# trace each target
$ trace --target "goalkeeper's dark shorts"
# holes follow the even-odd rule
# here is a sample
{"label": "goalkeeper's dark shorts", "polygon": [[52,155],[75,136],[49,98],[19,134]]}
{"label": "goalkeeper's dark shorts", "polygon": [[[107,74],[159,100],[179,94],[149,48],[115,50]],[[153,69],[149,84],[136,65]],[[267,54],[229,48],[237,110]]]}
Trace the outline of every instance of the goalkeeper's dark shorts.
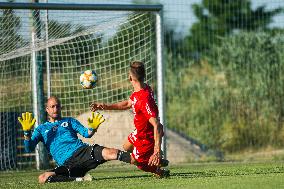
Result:
{"label": "goalkeeper's dark shorts", "polygon": [[103,159],[102,153],[102,149],[103,151],[104,147],[96,144],[92,146],[84,146],[80,148],[65,162],[63,166],[60,166],[52,170],[52,172],[55,172],[57,176],[58,175],[62,175],[72,177],[83,177],[89,170],[94,169],[99,165],[104,163],[107,161]]}

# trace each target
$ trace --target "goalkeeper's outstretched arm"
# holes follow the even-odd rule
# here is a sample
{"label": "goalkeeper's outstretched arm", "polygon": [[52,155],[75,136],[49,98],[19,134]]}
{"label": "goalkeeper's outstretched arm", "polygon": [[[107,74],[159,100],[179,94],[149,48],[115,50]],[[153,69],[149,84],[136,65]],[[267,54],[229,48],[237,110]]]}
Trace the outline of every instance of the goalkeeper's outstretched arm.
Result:
{"label": "goalkeeper's outstretched arm", "polygon": [[31,137],[31,131],[34,126],[35,122],[36,122],[35,118],[32,117],[32,113],[26,112],[22,114],[22,117],[18,117],[18,119],[22,127],[24,134],[24,138],[25,138],[24,142],[25,146],[25,151],[28,153],[32,151],[34,151],[35,147],[40,140],[41,134],[35,129]]}
{"label": "goalkeeper's outstretched arm", "polygon": [[25,147],[25,151],[28,153],[29,153],[35,150],[36,145],[38,144],[41,138],[41,134],[36,130],[38,129],[35,129],[32,134],[32,136],[28,136],[24,135],[25,137],[24,143]]}
{"label": "goalkeeper's outstretched arm", "polygon": [[74,119],[72,119],[72,127],[75,131],[81,135],[86,138],[91,138],[95,133],[99,127],[105,120],[105,119],[102,114],[101,114],[98,112],[92,112],[92,116],[88,118],[88,126],[89,128],[84,127],[78,120]]}
{"label": "goalkeeper's outstretched arm", "polygon": [[132,103],[131,99],[127,99],[129,100],[126,100],[112,104],[99,103],[95,102],[91,103],[90,108],[91,106],[91,111],[95,112],[97,110],[126,110],[131,108]]}

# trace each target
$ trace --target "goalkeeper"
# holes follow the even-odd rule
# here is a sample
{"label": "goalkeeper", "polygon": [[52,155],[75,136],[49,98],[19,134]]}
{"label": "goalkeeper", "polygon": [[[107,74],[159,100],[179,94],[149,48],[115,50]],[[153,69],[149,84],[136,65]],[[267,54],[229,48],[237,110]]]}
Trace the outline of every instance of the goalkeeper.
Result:
{"label": "goalkeeper", "polygon": [[72,118],[61,118],[61,107],[60,100],[56,97],[53,96],[48,99],[46,105],[46,111],[48,115],[48,121],[40,125],[34,129],[33,133],[30,132],[35,123],[35,119],[32,118],[32,114],[27,112],[22,114],[22,117],[18,118],[23,128],[25,140],[24,141],[26,153],[34,150],[39,141],[43,142],[48,151],[55,161],[58,167],[52,170],[45,172],[39,176],[39,183],[55,182],[78,181],[84,180],[86,174],[89,170],[94,169],[99,165],[111,160],[119,160],[130,164],[130,153],[111,148],[107,148],[96,144],[92,146],[85,144],[77,137],[77,133],[86,138],[92,137],[95,133],[100,125],[105,120],[101,114],[92,113],[92,117],[88,119],[89,128],[85,128],[80,122]]}

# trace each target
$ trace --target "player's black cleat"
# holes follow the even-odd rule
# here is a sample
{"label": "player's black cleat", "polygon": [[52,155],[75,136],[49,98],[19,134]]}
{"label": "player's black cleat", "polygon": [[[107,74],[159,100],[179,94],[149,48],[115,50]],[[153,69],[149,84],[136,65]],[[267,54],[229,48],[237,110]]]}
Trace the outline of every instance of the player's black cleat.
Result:
{"label": "player's black cleat", "polygon": [[169,162],[169,161],[165,159],[161,159],[160,163],[160,167],[164,167],[168,166]]}
{"label": "player's black cleat", "polygon": [[163,178],[167,178],[170,177],[170,170],[166,169],[160,169],[158,172],[154,173],[154,176],[159,179]]}

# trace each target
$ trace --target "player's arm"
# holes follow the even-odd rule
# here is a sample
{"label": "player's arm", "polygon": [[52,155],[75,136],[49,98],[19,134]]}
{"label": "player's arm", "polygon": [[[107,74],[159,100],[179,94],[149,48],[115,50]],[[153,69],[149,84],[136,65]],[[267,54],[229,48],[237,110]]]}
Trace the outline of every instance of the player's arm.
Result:
{"label": "player's arm", "polygon": [[150,158],[148,164],[151,166],[155,165],[156,166],[160,165],[161,157],[162,156],[161,151],[161,147],[163,132],[163,126],[159,121],[157,118],[153,117],[152,116],[149,120],[150,124],[153,126],[154,130],[154,141],[155,139],[154,151],[153,155]]}
{"label": "player's arm", "polygon": [[91,103],[90,108],[91,106],[91,111],[95,112],[97,110],[126,110],[130,108],[131,108],[132,103],[131,99],[127,99],[129,100],[126,100],[119,102],[111,104],[100,103],[96,103],[96,102]]}
{"label": "player's arm", "polygon": [[36,128],[34,131],[31,137],[31,131],[34,126],[35,122],[36,122],[35,118],[32,117],[32,113],[27,112],[22,114],[22,117],[18,117],[18,119],[22,127],[22,129],[24,133],[24,137],[25,151],[28,153],[32,151],[34,151],[35,147],[40,140],[41,139],[41,135]]}

